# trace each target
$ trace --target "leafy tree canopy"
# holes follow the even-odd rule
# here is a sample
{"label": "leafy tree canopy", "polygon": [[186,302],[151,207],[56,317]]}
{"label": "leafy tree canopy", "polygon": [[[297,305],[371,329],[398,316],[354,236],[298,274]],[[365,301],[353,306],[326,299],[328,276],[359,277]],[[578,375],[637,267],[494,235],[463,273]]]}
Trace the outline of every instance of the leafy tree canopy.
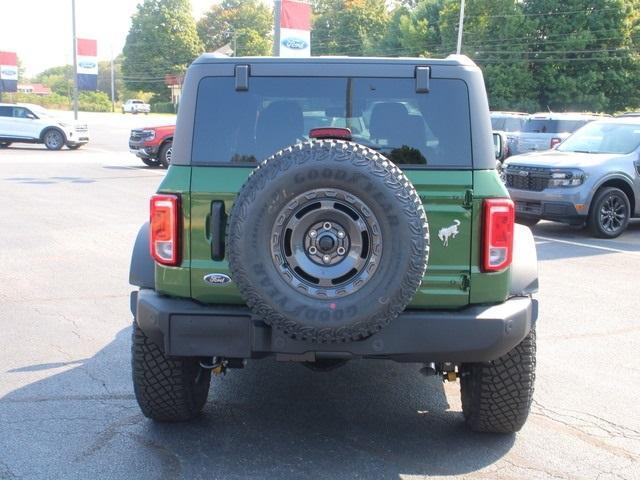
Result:
{"label": "leafy tree canopy", "polygon": [[313,55],[345,55],[358,56],[375,54],[384,34],[389,18],[389,13],[385,0],[316,0],[312,3],[314,14],[313,28],[311,36],[311,47]]}
{"label": "leafy tree canopy", "polygon": [[272,48],[272,37],[271,32],[273,24],[273,12],[260,0],[224,0],[219,4],[213,5],[198,22],[197,27],[198,33],[207,51],[214,51],[228,44],[233,48],[237,48],[236,56],[252,56],[269,55]]}
{"label": "leafy tree canopy", "polygon": [[122,69],[125,86],[131,90],[143,90],[156,93],[159,97],[168,97],[169,93],[164,83],[164,75],[169,74],[177,74],[184,73],[187,67],[203,50],[203,46],[198,36],[189,0],[144,0],[137,8],[136,12],[132,17],[132,24],[123,50],[124,58]]}

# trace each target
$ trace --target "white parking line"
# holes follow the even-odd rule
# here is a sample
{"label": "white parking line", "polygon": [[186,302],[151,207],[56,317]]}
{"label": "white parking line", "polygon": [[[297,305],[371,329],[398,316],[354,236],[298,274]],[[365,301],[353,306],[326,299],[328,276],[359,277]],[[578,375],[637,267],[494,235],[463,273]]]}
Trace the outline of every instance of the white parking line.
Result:
{"label": "white parking line", "polygon": [[632,251],[601,246],[594,245],[578,242],[563,240],[535,235],[534,238],[537,239],[552,242],[571,245],[576,246],[589,248],[606,251],[617,253],[623,253],[630,254],[636,256],[640,256],[640,251]]}

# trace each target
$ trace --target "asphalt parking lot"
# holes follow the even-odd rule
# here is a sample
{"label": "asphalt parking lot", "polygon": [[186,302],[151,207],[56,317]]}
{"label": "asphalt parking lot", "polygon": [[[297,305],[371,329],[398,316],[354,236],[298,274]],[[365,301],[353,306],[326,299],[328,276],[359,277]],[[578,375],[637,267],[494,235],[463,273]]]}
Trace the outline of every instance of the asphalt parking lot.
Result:
{"label": "asphalt parking lot", "polygon": [[129,366],[130,326],[128,271],[130,249],[138,229],[147,217],[148,200],[165,171],[148,168],[126,150],[129,128],[171,122],[171,117],[94,114],[81,114],[90,125],[93,141],[81,150],[50,152],[39,146],[18,146],[0,151],[0,441],[0,479],[100,478],[331,479],[417,479],[425,477],[507,479],[640,479],[640,356],[639,286],[640,274],[640,221],[634,221],[624,235],[614,241],[593,240],[585,230],[544,222],[535,227],[540,274],[537,378],[535,400],[529,421],[519,434],[507,436],[471,434],[463,427],[458,386],[419,375],[419,365],[356,361],[333,372],[315,373],[299,365],[257,360],[214,381],[203,417],[189,424],[154,424],[142,416],[133,397]]}

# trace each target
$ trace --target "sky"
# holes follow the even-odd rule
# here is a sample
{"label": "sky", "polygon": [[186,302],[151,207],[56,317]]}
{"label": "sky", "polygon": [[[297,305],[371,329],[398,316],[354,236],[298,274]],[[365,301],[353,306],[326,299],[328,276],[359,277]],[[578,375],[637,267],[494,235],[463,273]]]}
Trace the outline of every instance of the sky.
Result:
{"label": "sky", "polygon": [[[16,52],[26,71],[26,76],[33,76],[50,67],[72,63],[73,48],[71,10],[71,0],[0,0],[0,51]],[[140,0],[76,0],[76,19],[77,37],[82,38],[96,39],[98,43],[98,56],[100,60],[108,60],[113,52],[114,56],[122,51],[130,25],[130,19]],[[208,8],[220,0],[191,0],[195,19],[199,18]]]}

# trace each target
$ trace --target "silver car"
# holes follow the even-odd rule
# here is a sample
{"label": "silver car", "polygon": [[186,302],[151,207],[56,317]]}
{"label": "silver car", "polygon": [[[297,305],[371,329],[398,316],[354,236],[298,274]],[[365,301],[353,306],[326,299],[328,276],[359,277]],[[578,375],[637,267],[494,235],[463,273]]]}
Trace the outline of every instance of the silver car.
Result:
{"label": "silver car", "polygon": [[517,221],[532,226],[541,219],[557,221],[577,225],[587,224],[597,237],[614,238],[621,234],[627,226],[630,218],[640,216],[640,118],[629,117],[595,121],[583,126],[553,150],[519,155],[510,158],[504,162],[505,181],[516,206]]}
{"label": "silver car", "polygon": [[537,113],[531,115],[524,123],[520,132],[510,134],[510,141],[509,145],[512,155],[536,151],[548,150],[560,143],[576,130],[591,121],[603,118],[600,116],[577,113]]}

